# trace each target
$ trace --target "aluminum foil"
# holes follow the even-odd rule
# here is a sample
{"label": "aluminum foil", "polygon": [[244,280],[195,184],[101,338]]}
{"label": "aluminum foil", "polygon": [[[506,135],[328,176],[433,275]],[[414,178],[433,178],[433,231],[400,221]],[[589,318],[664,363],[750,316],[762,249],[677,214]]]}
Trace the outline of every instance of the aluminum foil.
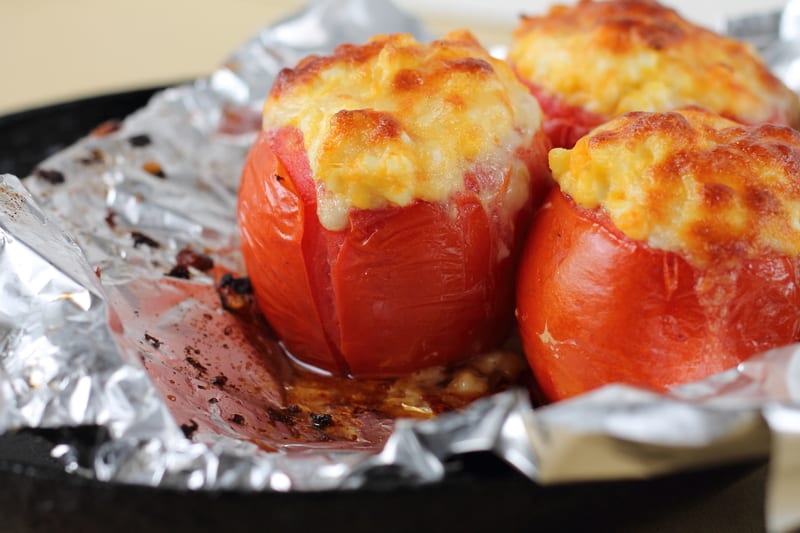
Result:
{"label": "aluminum foil", "polygon": [[765,59],[777,76],[796,92],[800,92],[800,3],[796,0],[788,0],[782,12],[768,15],[764,14],[751,16],[744,20],[740,27],[742,33],[752,36],[752,40],[758,43]]}
{"label": "aluminum foil", "polygon": [[[726,372],[663,394],[613,385],[574,399],[534,409],[526,391],[512,390],[477,401],[467,408],[428,420],[372,420],[373,433],[356,434],[347,451],[322,440],[282,447],[278,441],[265,444],[243,429],[241,422],[263,416],[265,403],[281,401],[270,392],[225,388],[226,381],[274,379],[275,373],[261,373],[259,350],[239,349],[234,357],[224,354],[229,342],[242,349],[256,332],[240,330],[236,318],[220,309],[214,278],[221,271],[244,273],[238,251],[234,209],[240,169],[258,123],[260,105],[276,73],[309,53],[330,51],[338,42],[362,42],[374,33],[407,32],[427,38],[419,23],[386,1],[318,0],[300,13],[259,33],[208,78],[164,91],[118,127],[108,125],[46,161],[23,183],[8,174],[0,179],[0,429],[99,426],[108,434],[97,446],[92,465],[80,464],[69,441],[55,446],[53,454],[63,458],[68,469],[106,481],[179,488],[289,491],[359,488],[378,475],[385,482],[389,464],[397,484],[441,481],[448,458],[469,452],[490,450],[539,483],[647,477],[671,472],[770,457],[768,527],[781,530],[800,525],[800,512],[794,504],[800,487],[800,346],[790,346],[762,354]],[[190,280],[165,277],[179,251],[187,248],[213,256],[214,269],[189,268]]]}

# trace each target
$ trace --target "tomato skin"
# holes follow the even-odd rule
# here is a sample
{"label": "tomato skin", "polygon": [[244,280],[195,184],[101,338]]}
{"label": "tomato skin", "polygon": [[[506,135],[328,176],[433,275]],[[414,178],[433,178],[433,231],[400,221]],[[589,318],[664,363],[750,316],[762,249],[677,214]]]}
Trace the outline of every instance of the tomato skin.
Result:
{"label": "tomato skin", "polygon": [[[577,141],[596,127],[603,124],[612,118],[589,111],[579,106],[570,105],[560,96],[552,93],[540,86],[522,78],[518,75],[519,80],[525,85],[537,100],[544,114],[543,128],[551,143],[553,148],[573,148]],[[772,123],[789,125],[796,129],[799,125],[797,117],[793,116],[791,110],[777,110],[763,123]],[[749,123],[731,114],[722,113],[723,117],[745,124]]]}
{"label": "tomato skin", "polygon": [[572,148],[578,140],[594,128],[606,122],[609,118],[566,103],[562,97],[549,92],[540,86],[532,83],[517,75],[520,80],[537,100],[544,114],[543,128],[551,143],[554,148]]}
{"label": "tomato skin", "polygon": [[324,333],[323,318],[318,311],[312,284],[313,273],[307,270],[306,259],[300,244],[305,236],[305,219],[308,208],[293,180],[289,179],[287,170],[270,149],[268,137],[262,134],[257,139],[246,162],[240,186],[238,211],[243,257],[256,295],[271,294],[270,298],[258,297],[258,304],[266,316],[281,316],[282,320],[273,322],[272,326],[281,339],[300,353],[307,354],[308,363],[324,368],[338,368],[342,365],[334,348],[328,343]]}
{"label": "tomato skin", "polygon": [[244,260],[261,310],[290,351],[296,358],[336,374],[369,377],[400,376],[428,366],[450,364],[501,344],[513,325],[515,269],[522,240],[533,212],[551,181],[545,164],[548,145],[543,133],[537,135],[535,145],[520,155],[532,171],[532,200],[511,220],[506,220],[481,206],[477,195],[468,189],[446,203],[416,201],[408,206],[369,210],[351,210],[348,227],[340,232],[324,229],[317,216],[314,186],[300,131],[284,127],[260,135],[249,156],[243,172],[239,198],[239,216]]}
{"label": "tomato skin", "polygon": [[757,352],[796,341],[800,330],[800,293],[796,281],[800,272],[800,259],[775,256],[743,261],[738,269],[697,268],[675,253],[658,250],[623,236],[604,214],[579,207],[558,189],[553,190],[538,214],[522,254],[517,291],[518,322],[526,354],[538,382],[546,396],[553,401],[571,397],[610,383],[624,383],[656,390],[699,379],[732,367]]}

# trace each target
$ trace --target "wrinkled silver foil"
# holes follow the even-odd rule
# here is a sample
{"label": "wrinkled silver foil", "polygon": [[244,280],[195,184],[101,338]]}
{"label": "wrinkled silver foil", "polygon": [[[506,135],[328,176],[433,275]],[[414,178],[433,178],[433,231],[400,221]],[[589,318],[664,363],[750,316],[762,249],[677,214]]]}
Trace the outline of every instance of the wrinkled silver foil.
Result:
{"label": "wrinkled silver foil", "polygon": [[[386,1],[317,0],[300,13],[259,33],[208,78],[164,91],[115,131],[103,136],[90,136],[40,164],[50,177],[32,176],[23,183],[11,175],[0,176],[0,431],[97,425],[109,433],[88,468],[79,465],[68,442],[53,448],[69,469],[106,481],[188,489],[319,490],[362,487],[378,472],[384,481],[389,464],[398,484],[441,481],[448,458],[467,452],[492,451],[538,483],[636,478],[769,457],[768,528],[782,531],[800,525],[800,507],[795,505],[800,489],[800,346],[790,346],[762,354],[726,372],[663,394],[614,385],[571,400],[533,409],[526,391],[509,391],[475,402],[464,410],[425,421],[402,420],[383,428],[389,438],[379,452],[354,444],[348,452],[320,444],[279,447],[277,453],[267,453],[243,436],[223,410],[231,399],[246,419],[264,407],[245,394],[232,398],[206,386],[208,380],[186,363],[182,354],[205,341],[204,351],[218,349],[219,340],[201,341],[202,334],[235,325],[236,320],[221,312],[212,276],[193,270],[190,282],[164,277],[182,247],[213,251],[216,267],[243,273],[237,249],[236,192],[241,166],[255,133],[220,132],[225,117],[256,117],[275,74],[310,53],[330,51],[338,42],[362,42],[375,33],[406,32],[428,38],[421,25]],[[198,421],[192,440],[188,440],[176,419]],[[167,179],[159,179],[146,164],[156,161]],[[153,240],[158,247],[132,239],[134,230]],[[152,142],[133,143],[130,138],[144,135]],[[52,183],[55,170],[65,182]],[[158,336],[157,347],[144,334]]]}

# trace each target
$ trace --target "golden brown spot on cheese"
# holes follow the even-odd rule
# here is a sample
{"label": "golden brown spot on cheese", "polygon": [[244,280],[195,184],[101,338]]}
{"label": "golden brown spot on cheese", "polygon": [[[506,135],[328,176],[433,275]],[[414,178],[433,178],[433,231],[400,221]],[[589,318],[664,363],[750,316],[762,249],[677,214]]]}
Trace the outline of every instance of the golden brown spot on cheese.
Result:
{"label": "golden brown spot on cheese", "polygon": [[482,59],[471,57],[467,57],[446,61],[446,65],[452,70],[476,74],[492,74],[494,70],[489,62]]}
{"label": "golden brown spot on cheese", "polygon": [[564,192],[585,208],[604,210],[619,230],[632,239],[646,242],[653,247],[681,254],[696,264],[723,263],[732,258],[757,257],[766,254],[800,256],[800,134],[790,128],[772,125],[744,126],[699,108],[685,108],[676,112],[658,113],[629,113],[610,121],[579,141],[572,150],[554,149],[549,155],[554,177]]}
{"label": "golden brown spot on cheese", "polygon": [[351,135],[356,137],[358,141],[366,145],[376,144],[386,140],[398,138],[401,127],[395,118],[390,114],[369,109],[359,109],[357,110],[341,110],[335,113],[330,121],[330,132],[332,138],[345,137]]}
{"label": "golden brown spot on cheese", "polygon": [[424,84],[424,80],[420,73],[416,71],[408,69],[404,69],[397,73],[395,76],[393,84],[395,90],[400,91],[408,91],[420,87]]}
{"label": "golden brown spot on cheese", "polygon": [[317,212],[324,227],[333,230],[345,228],[351,208],[371,209],[407,205],[417,200],[446,201],[465,188],[467,176],[480,172],[482,184],[492,185],[478,192],[487,205],[510,194],[520,197],[500,202],[507,209],[520,209],[529,193],[527,168],[516,161],[520,151],[529,147],[541,126],[541,113],[538,104],[505,63],[491,57],[468,32],[457,32],[426,46],[407,35],[377,36],[365,45],[340,45],[330,57],[311,57],[281,72],[264,106],[264,129],[292,126],[301,130],[317,192]]}
{"label": "golden brown spot on cheese", "polygon": [[[632,47],[639,46],[659,51],[677,43],[687,35],[678,19],[666,16],[660,17],[648,6],[643,6],[647,11],[632,9],[623,10],[617,9],[623,5],[614,5],[615,16],[609,18],[602,24],[595,25],[598,44],[618,54],[623,54],[629,51]],[[667,12],[670,16],[674,12]]]}
{"label": "golden brown spot on cheese", "polygon": [[630,0],[612,1],[582,1],[573,7],[555,6],[544,16],[524,17],[516,32],[508,58],[522,78],[552,94],[560,95],[566,103],[609,118],[630,111],[665,111],[688,105],[699,105],[743,122],[777,121],[795,126],[800,125],[800,107],[797,96],[773,75],[749,46],[694,25],[684,19],[673,10],[654,2]]}
{"label": "golden brown spot on cheese", "polygon": [[702,194],[702,202],[711,209],[721,206],[729,205],[734,198],[735,192],[732,188],[724,184],[714,183],[706,183],[702,185],[701,195]]}

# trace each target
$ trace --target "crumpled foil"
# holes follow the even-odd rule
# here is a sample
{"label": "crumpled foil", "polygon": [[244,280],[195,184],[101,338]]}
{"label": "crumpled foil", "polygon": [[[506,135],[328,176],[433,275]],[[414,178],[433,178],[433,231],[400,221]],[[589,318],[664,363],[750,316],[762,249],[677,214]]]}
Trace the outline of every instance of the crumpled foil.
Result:
{"label": "crumpled foil", "polygon": [[753,41],[759,43],[764,58],[777,76],[796,92],[800,92],[800,3],[796,0],[789,0],[781,12],[768,15],[756,15],[745,18],[740,26],[742,32],[755,36]]}
{"label": "crumpled foil", "polygon": [[[241,420],[257,416],[264,407],[249,394],[224,392],[209,386],[213,363],[187,364],[185,354],[222,350],[224,332],[236,327],[236,320],[220,310],[212,274],[192,269],[190,281],[165,277],[179,249],[210,251],[218,268],[243,273],[237,249],[236,192],[242,162],[255,134],[242,126],[257,120],[262,102],[276,73],[309,53],[330,51],[338,42],[362,42],[375,33],[406,32],[428,38],[420,24],[387,1],[317,0],[300,13],[259,33],[209,77],[159,93],[146,107],[102,135],[92,135],[40,164],[39,171],[22,183],[10,174],[0,177],[0,429],[100,426],[109,436],[97,446],[92,465],[79,465],[68,442],[52,450],[72,469],[105,481],[205,490],[320,490],[362,487],[377,473],[385,480],[388,466],[397,483],[435,482],[444,476],[444,462],[456,455],[476,451],[492,451],[538,483],[646,477],[683,470],[769,457],[768,526],[779,531],[800,525],[800,507],[794,505],[800,486],[800,345],[789,346],[761,354],[722,374],[660,394],[623,386],[609,386],[577,398],[533,409],[526,391],[512,390],[479,400],[462,410],[424,421],[404,420],[378,426],[378,434],[342,450],[322,443],[280,447],[270,454],[244,434],[226,410],[234,403]],[[224,367],[227,373],[259,373],[257,352],[242,368]],[[192,441],[176,420],[192,420]],[[375,441],[386,442],[379,451],[369,447]]]}

